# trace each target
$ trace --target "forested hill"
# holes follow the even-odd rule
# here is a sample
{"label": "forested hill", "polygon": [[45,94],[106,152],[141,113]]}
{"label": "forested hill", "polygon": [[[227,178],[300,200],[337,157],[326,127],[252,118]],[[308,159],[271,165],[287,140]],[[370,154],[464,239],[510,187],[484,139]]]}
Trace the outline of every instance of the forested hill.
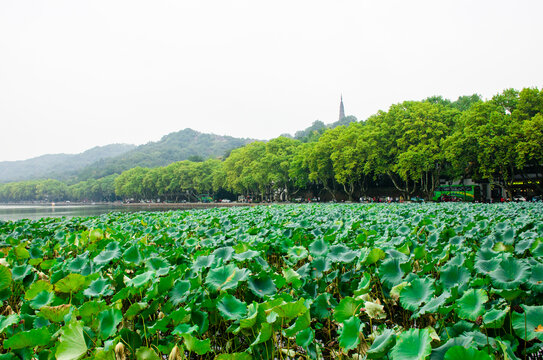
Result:
{"label": "forested hill", "polygon": [[136,167],[151,167],[164,166],[177,161],[187,160],[204,160],[209,158],[226,157],[232,149],[241,147],[253,141],[252,139],[238,138],[202,133],[188,128],[183,130],[165,135],[161,140],[141,145],[121,155],[107,159],[103,159],[86,167],[79,172],[78,178],[81,180],[100,178],[111,174],[118,173]]}
{"label": "forested hill", "polygon": [[0,162],[0,182],[4,182],[25,180],[47,178],[52,178],[65,179],[76,174],[80,170],[86,166],[101,160],[117,156],[127,152],[135,148],[135,145],[123,144],[112,144],[104,146],[98,146],[79,154],[51,154],[20,161],[10,161]]}

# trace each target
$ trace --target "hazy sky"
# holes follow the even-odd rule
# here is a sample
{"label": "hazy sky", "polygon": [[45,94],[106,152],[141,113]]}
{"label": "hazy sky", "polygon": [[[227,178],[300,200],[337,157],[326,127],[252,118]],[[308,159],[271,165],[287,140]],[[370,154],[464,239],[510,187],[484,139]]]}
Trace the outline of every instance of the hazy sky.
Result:
{"label": "hazy sky", "polygon": [[461,95],[478,93],[487,99],[504,88],[543,87],[543,28],[541,24],[543,1],[435,1],[341,1],[257,1],[206,0],[192,1],[0,0],[0,161],[23,159],[47,153],[77,153],[97,145],[113,143],[144,143],[158,140],[162,135],[189,127],[199,131],[241,137],[268,139],[305,128],[318,119],[328,123],[337,120],[340,94],[344,99],[346,113],[364,119],[379,110],[405,100],[419,100],[435,94],[454,99]]}

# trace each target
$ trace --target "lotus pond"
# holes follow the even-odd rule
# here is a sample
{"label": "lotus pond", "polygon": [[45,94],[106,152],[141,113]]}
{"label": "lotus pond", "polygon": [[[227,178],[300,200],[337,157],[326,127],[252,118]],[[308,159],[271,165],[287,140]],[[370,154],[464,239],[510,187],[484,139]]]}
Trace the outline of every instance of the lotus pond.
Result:
{"label": "lotus pond", "polygon": [[543,333],[543,206],[539,204],[450,204],[389,204],[285,205],[156,213],[112,213],[99,216],[0,222],[0,359],[259,359],[531,359],[541,356]]}

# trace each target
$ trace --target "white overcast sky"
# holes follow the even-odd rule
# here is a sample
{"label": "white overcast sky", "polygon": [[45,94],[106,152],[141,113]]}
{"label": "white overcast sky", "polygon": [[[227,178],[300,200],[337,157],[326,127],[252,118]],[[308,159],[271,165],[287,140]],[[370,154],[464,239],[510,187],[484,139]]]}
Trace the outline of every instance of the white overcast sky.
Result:
{"label": "white overcast sky", "polygon": [[478,93],[488,98],[506,88],[543,87],[543,1],[456,0],[452,1],[391,1],[205,0],[191,1],[1,0],[0,5],[0,161],[24,159],[48,153],[78,153],[94,146],[115,143],[140,144],[160,139],[163,135],[189,127],[199,131],[231,136],[268,139],[305,128],[317,119],[328,123],[337,120],[340,94],[344,99],[346,113],[362,120],[381,109],[405,100],[419,100],[435,94],[454,99],[461,95]]}

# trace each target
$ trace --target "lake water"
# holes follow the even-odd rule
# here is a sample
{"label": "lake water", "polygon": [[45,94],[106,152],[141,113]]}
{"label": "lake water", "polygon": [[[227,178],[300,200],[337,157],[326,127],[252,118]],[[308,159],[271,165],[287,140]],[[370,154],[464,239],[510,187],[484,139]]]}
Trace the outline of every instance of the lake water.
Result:
{"label": "lake water", "polygon": [[22,219],[29,219],[36,220],[45,217],[64,217],[95,216],[114,211],[128,212],[147,211],[165,211],[173,209],[166,206],[158,208],[151,208],[145,205],[139,206],[105,205],[54,205],[49,204],[37,205],[0,205],[0,220],[11,221]]}

